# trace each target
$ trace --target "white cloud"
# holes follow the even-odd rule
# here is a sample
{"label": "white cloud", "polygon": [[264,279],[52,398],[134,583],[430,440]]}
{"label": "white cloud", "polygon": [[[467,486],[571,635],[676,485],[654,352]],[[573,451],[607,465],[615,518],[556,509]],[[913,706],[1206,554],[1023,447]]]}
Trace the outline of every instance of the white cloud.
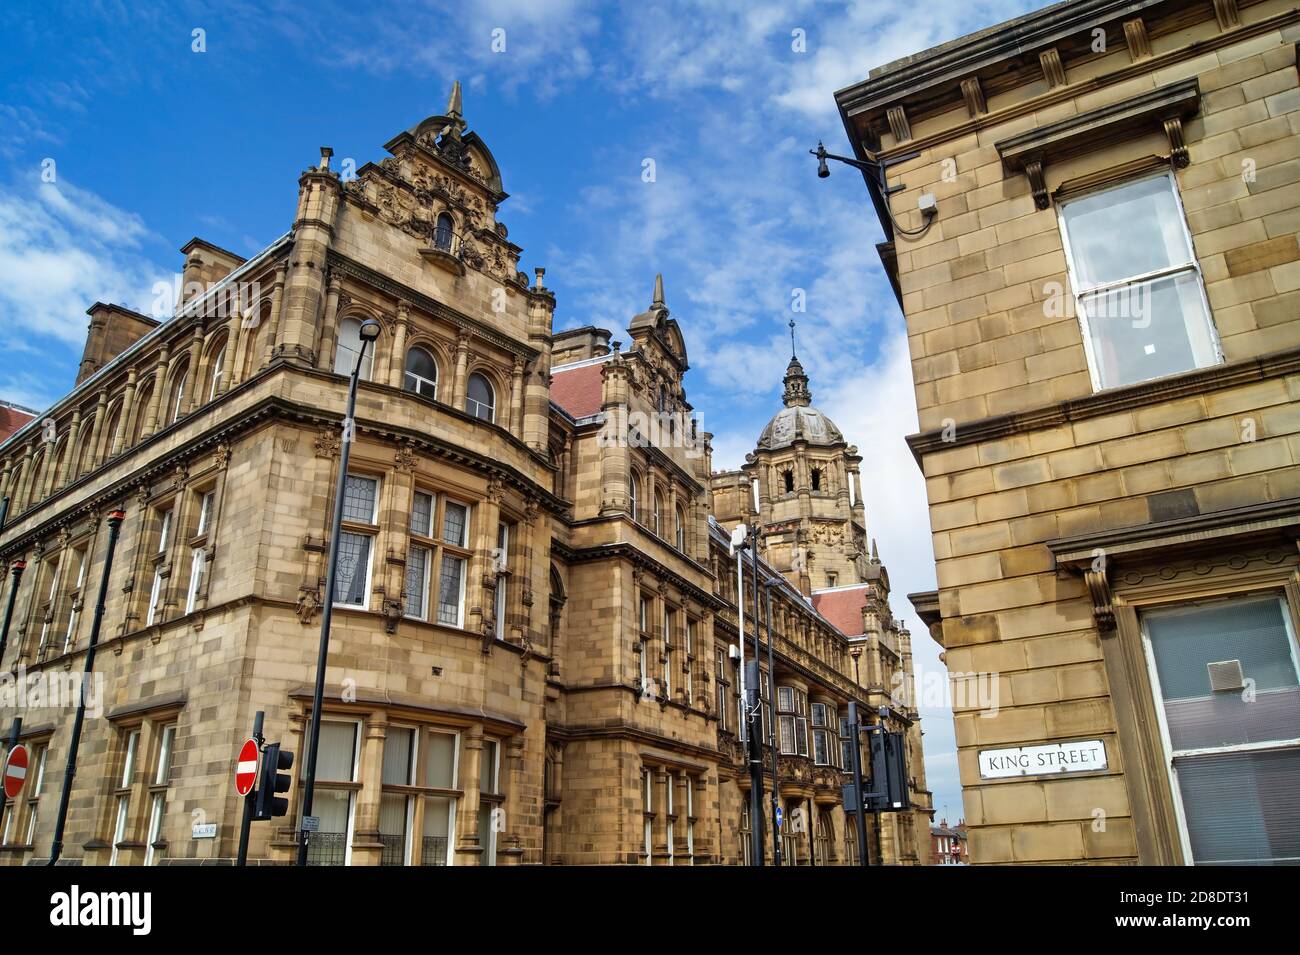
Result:
{"label": "white cloud", "polygon": [[[6,277],[0,285],[0,348],[10,355],[62,350],[79,355],[87,326],[86,309],[95,301],[113,302],[143,311],[151,304],[153,284],[160,279],[170,281],[170,275],[153,265],[141,249],[145,240],[153,238],[140,217],[111,205],[96,194],[64,182],[46,183],[31,175],[16,182],[0,196],[0,274]],[[34,407],[45,407],[71,387],[71,382],[49,381],[24,373],[20,362],[8,362],[0,372],[0,395]]]}

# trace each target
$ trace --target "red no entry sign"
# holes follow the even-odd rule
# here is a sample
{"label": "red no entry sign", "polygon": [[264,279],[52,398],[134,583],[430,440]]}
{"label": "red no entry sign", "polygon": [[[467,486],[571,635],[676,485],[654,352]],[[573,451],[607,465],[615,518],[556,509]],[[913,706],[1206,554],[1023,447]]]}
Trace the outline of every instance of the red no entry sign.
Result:
{"label": "red no entry sign", "polygon": [[237,791],[241,796],[246,795],[253,789],[256,779],[258,764],[258,747],[256,741],[250,738],[242,746],[238,756],[235,778]]}
{"label": "red no entry sign", "polygon": [[11,799],[16,798],[21,791],[26,778],[29,762],[29,756],[27,748],[21,744],[17,744],[10,751],[5,761],[4,774],[4,790],[7,797]]}

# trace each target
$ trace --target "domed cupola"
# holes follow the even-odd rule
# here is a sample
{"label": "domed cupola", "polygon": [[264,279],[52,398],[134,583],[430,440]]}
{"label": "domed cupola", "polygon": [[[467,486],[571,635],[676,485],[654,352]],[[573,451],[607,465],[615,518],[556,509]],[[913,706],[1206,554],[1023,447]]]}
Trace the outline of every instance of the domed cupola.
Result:
{"label": "domed cupola", "polygon": [[793,353],[784,378],[783,409],[773,416],[761,433],[757,445],[759,449],[774,450],[788,447],[803,440],[811,445],[832,446],[844,443],[843,433],[823,413],[811,405],[811,394],[808,377],[797,357]]}

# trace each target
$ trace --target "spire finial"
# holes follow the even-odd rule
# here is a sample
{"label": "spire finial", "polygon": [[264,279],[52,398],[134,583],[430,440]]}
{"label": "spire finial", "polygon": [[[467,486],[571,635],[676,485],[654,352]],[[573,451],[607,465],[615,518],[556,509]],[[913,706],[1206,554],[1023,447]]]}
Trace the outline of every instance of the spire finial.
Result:
{"label": "spire finial", "polygon": [[460,80],[455,80],[453,84],[450,95],[446,112],[446,116],[457,118],[462,117],[462,92]]}
{"label": "spire finial", "polygon": [[662,273],[657,273],[654,288],[652,303],[652,307],[657,306],[661,307],[665,305],[665,302]]}
{"label": "spire finial", "polygon": [[795,342],[795,333],[796,323],[793,318],[789,322],[792,347],[792,359],[797,357]]}

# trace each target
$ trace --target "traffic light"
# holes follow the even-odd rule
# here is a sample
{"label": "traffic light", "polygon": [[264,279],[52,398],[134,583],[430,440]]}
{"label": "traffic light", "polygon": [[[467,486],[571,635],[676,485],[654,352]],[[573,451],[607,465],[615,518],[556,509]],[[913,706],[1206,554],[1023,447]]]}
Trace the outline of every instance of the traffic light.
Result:
{"label": "traffic light", "polygon": [[263,747],[259,785],[255,795],[253,819],[262,821],[286,815],[288,811],[288,799],[275,795],[289,791],[292,777],[280,771],[292,769],[295,754],[281,749],[279,743],[271,743]]}
{"label": "traffic light", "polygon": [[906,753],[906,743],[904,734],[900,732],[889,732],[882,729],[872,733],[870,739],[872,791],[866,799],[868,811],[899,811],[911,808],[907,782]]}

